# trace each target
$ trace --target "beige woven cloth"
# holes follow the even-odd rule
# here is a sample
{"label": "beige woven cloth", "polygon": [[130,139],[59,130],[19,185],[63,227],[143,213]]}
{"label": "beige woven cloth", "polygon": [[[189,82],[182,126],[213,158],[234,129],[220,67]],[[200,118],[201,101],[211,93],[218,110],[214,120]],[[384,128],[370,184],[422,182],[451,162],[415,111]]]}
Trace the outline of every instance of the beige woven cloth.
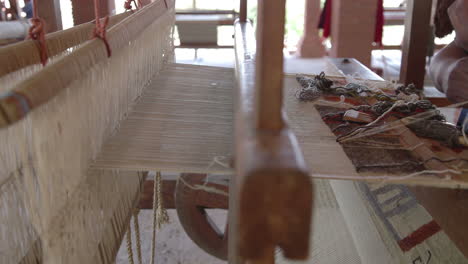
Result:
{"label": "beige woven cloth", "polygon": [[[141,93],[151,79],[172,56],[173,49],[172,36],[175,14],[173,1],[159,0],[134,13],[107,30],[107,36],[113,52],[109,59],[101,39],[87,40],[92,28],[88,25],[90,32],[77,35],[70,40],[64,39],[62,49],[72,46],[70,51],[59,54],[44,67],[36,65],[26,66],[38,62],[13,52],[12,62],[2,62],[20,69],[2,77],[10,80],[2,89],[0,99],[3,112],[0,123],[0,237],[0,263],[113,263],[115,255],[137,201],[144,174],[137,172],[90,169],[90,164],[99,152],[104,141],[111,135],[134,101]],[[13,99],[19,96],[28,99],[29,109],[19,108]]]}
{"label": "beige woven cloth", "polygon": [[225,68],[176,64],[169,64],[149,84],[140,97],[131,108],[125,120],[121,122],[116,132],[104,145],[92,167],[102,169],[117,169],[137,171],[148,170],[171,172],[214,173],[231,173],[230,163],[232,152],[233,108],[232,98],[234,82],[234,69]]}

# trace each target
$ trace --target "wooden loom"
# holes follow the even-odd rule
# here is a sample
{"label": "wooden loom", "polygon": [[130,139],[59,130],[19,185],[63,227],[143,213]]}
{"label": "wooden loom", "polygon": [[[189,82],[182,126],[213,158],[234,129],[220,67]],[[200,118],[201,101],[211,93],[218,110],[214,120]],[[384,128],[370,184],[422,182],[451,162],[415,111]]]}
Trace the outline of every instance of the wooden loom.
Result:
{"label": "wooden loom", "polygon": [[[233,159],[235,176],[230,179],[229,194],[229,238],[215,233],[203,234],[196,228],[188,232],[205,250],[221,258],[226,258],[225,242],[227,238],[230,263],[273,263],[275,247],[281,247],[285,256],[292,259],[307,259],[312,205],[312,189],[309,174],[354,179],[358,176],[325,126],[310,121],[319,115],[311,106],[304,106],[283,95],[283,80],[287,85],[287,95],[294,87],[294,78],[283,78],[284,0],[261,1],[259,8],[257,42],[252,27],[245,17],[246,1],[241,1],[241,18],[236,24],[236,79],[231,69],[175,64],[170,62],[172,45],[170,37],[174,13],[174,2],[160,0],[127,17],[108,30],[108,36],[114,55],[108,59],[104,46],[98,38],[87,42],[85,37],[72,37],[72,42],[60,41],[50,64],[42,69],[26,66],[39,63],[39,58],[21,59],[23,51],[9,47],[0,51],[0,59],[8,55],[1,80],[16,80],[2,92],[14,91],[1,99],[2,114],[0,135],[1,157],[5,165],[1,172],[1,198],[8,206],[0,210],[0,219],[13,229],[0,231],[2,242],[11,237],[10,244],[18,249],[1,261],[7,263],[57,262],[62,263],[111,263],[136,205],[147,171],[169,171],[181,173],[201,173],[232,174],[228,160]],[[204,204],[190,202],[184,195],[189,189],[178,181],[175,203],[185,228],[206,224],[205,215],[187,211]],[[325,167],[320,163],[338,154],[343,158],[343,163],[334,168]],[[180,177],[195,186],[204,181],[204,175],[185,174]],[[441,181],[421,177],[412,183],[439,186]],[[467,186],[465,177],[442,183],[449,186]],[[31,40],[17,45],[29,51],[36,49]],[[75,28],[58,34],[59,40],[79,29]],[[319,147],[323,158],[317,159],[314,149]],[[311,113],[305,120],[300,113]],[[226,187],[207,184],[227,191]],[[69,53],[63,52],[72,47],[76,47]],[[369,175],[361,180],[373,180]],[[208,242],[202,236],[212,236]],[[234,146],[231,137],[233,130]]]}

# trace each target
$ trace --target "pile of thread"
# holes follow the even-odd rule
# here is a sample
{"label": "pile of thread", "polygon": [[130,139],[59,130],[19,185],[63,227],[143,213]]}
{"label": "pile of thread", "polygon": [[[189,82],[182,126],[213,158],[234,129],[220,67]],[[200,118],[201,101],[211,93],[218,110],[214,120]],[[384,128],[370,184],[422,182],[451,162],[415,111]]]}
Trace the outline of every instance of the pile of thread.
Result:
{"label": "pile of thread", "polygon": [[[331,118],[346,125],[351,123],[363,125],[358,130],[363,131],[396,120],[400,120],[419,137],[424,137],[434,139],[451,148],[466,146],[467,144],[462,132],[462,125],[456,125],[446,122],[446,119],[430,101],[422,99],[414,85],[403,86],[399,86],[395,89],[394,94],[385,93],[379,89],[372,89],[363,84],[355,83],[349,83],[344,86],[334,85],[334,82],[326,77],[323,72],[313,78],[300,75],[296,76],[296,80],[300,83],[302,88],[296,94],[297,99],[302,102],[313,102],[323,96],[337,96],[356,99],[359,102],[364,102],[364,104],[355,106],[339,113],[330,114],[323,117],[324,121],[328,122]],[[367,99],[373,99],[375,103],[369,104]],[[348,135],[343,135],[338,138],[346,138]],[[353,133],[356,134],[355,129]]]}

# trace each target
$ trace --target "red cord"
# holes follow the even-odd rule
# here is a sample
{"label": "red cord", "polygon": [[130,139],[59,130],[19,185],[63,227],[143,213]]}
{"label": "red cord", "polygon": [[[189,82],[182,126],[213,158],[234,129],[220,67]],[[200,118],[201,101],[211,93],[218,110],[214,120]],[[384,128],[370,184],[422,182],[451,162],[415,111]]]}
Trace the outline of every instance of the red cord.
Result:
{"label": "red cord", "polygon": [[132,11],[132,1],[135,5],[136,7],[136,9],[140,9],[142,6],[142,4],[140,0],[134,1],[136,0],[126,0],[124,3],[124,8],[128,11]]}
{"label": "red cord", "polygon": [[108,16],[105,17],[103,22],[101,24],[101,21],[99,17],[99,5],[97,1],[100,1],[98,0],[94,0],[95,14],[96,19],[95,22],[96,25],[93,31],[93,37],[101,39],[104,42],[107,52],[109,58],[111,55],[111,50],[110,46],[106,37],[106,28],[108,24],[109,18]]}
{"label": "red cord", "polygon": [[124,2],[124,6],[125,10],[132,10],[132,1],[134,0],[127,0]]}
{"label": "red cord", "polygon": [[45,36],[45,23],[43,19],[39,18],[38,13],[37,0],[32,0],[33,8],[33,17],[34,18],[30,19],[31,25],[29,29],[29,33],[28,38],[38,41],[39,46],[38,47],[39,50],[41,63],[45,66],[47,62],[48,58],[46,43]]}

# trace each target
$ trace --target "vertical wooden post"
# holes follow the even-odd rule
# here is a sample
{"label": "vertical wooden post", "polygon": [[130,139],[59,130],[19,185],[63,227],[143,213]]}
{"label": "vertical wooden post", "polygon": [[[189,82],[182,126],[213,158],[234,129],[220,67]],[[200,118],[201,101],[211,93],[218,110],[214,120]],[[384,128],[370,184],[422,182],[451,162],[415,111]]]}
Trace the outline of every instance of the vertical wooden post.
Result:
{"label": "vertical wooden post", "polygon": [[239,12],[240,12],[239,18],[240,22],[246,22],[247,20],[247,0],[240,0],[240,8]]}
{"label": "vertical wooden post", "polygon": [[256,128],[260,130],[269,130],[278,131],[284,127],[282,113],[283,83],[283,59],[284,37],[285,13],[285,0],[258,0],[258,7],[257,30],[257,45],[256,68],[255,76],[256,78],[256,106],[257,110],[256,123]]}
{"label": "vertical wooden post", "polygon": [[402,57],[400,73],[400,82],[401,82],[407,85],[413,83],[418,88],[422,89],[424,85],[426,58],[428,47],[431,14],[432,4],[432,0],[408,0],[406,13],[404,38],[402,45]]}
{"label": "vertical wooden post", "polygon": [[[115,0],[101,0],[101,6],[102,6],[107,10],[104,12],[108,13],[105,15],[114,15],[116,13],[115,9]],[[146,1],[146,5],[147,4],[151,3],[151,1]],[[142,1],[142,5],[145,5],[145,1]]]}
{"label": "vertical wooden post", "polygon": [[19,8],[16,0],[9,0],[10,7],[6,14],[11,14],[11,20],[16,20],[20,19],[19,15],[21,10]]}
{"label": "vertical wooden post", "polygon": [[371,60],[372,44],[374,39],[375,31],[375,23],[377,7],[377,0],[336,0],[332,2],[332,14],[331,37],[332,47],[329,54],[333,57],[351,57],[356,59],[365,65],[369,67]]}
{"label": "vertical wooden post", "polygon": [[45,21],[46,25],[46,32],[48,33],[60,30],[62,30],[62,22],[60,6],[60,0],[40,0],[35,2],[38,4],[38,8],[39,16]]}
{"label": "vertical wooden post", "polygon": [[[76,25],[84,23],[91,21],[95,19],[94,2],[93,0],[72,0],[72,7],[74,24]],[[104,17],[113,14],[115,11],[115,2],[111,0],[98,0],[99,5],[100,9],[100,17]]]}
{"label": "vertical wooden post", "polygon": [[[153,1],[151,0],[140,0],[140,1],[143,7],[144,6],[145,6],[151,3]],[[115,2],[113,1],[110,2],[114,3],[114,7],[115,6]]]}
{"label": "vertical wooden post", "polygon": [[325,50],[323,45],[319,37],[318,26],[317,28],[320,15],[320,0],[306,0],[306,4],[304,16],[304,32],[302,37],[298,45],[298,55],[301,57],[321,57],[325,55]]}
{"label": "vertical wooden post", "polygon": [[285,258],[303,260],[307,258],[309,251],[310,226],[312,206],[312,186],[307,168],[296,138],[293,133],[284,123],[282,110],[283,54],[285,11],[285,0],[258,0],[257,39],[255,46],[254,31],[250,22],[235,22],[236,72],[238,88],[236,101],[235,140],[235,160],[236,174],[230,180],[229,241],[229,263],[238,264],[274,264],[274,247],[282,247]]}
{"label": "vertical wooden post", "polygon": [[271,248],[265,252],[265,253],[262,257],[255,260],[249,260],[244,264],[275,264],[275,247],[273,246],[271,246]]}

